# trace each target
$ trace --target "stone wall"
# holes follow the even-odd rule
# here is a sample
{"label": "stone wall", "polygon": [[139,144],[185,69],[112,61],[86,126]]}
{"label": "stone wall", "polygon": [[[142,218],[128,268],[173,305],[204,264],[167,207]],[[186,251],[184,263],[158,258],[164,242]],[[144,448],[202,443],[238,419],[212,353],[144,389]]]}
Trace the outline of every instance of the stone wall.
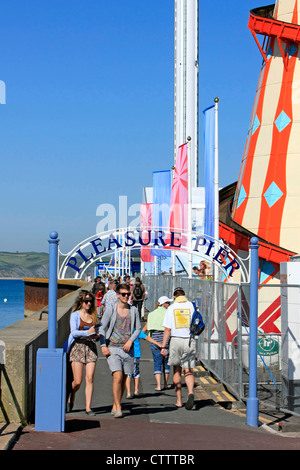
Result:
{"label": "stone wall", "polygon": [[[35,395],[36,357],[38,348],[48,348],[48,314],[41,316],[41,310],[6,328],[0,330],[0,422],[30,423],[34,419],[35,401]],[[78,294],[78,286],[76,286],[76,290],[60,298],[57,303],[57,348],[62,347],[66,340],[69,334],[69,320],[71,311]],[[84,287],[91,288],[90,284]]]}
{"label": "stone wall", "polygon": [[[28,316],[37,311],[43,308],[48,305],[48,279],[36,278],[23,278],[24,283],[25,295],[25,316]],[[81,281],[65,280],[58,280],[57,289],[57,298],[59,299],[64,296],[70,293],[76,291],[80,287],[87,283]]]}

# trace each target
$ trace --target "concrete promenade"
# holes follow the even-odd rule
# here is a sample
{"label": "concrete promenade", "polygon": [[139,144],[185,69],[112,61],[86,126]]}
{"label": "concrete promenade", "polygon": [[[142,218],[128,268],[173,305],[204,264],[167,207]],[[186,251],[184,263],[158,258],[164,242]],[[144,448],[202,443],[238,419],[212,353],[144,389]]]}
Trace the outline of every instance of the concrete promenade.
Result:
{"label": "concrete promenade", "polygon": [[[174,455],[191,455],[196,459],[200,458],[199,450],[300,450],[300,419],[286,416],[281,413],[266,409],[260,416],[260,424],[257,429],[246,425],[246,410],[240,408],[227,410],[213,399],[212,389],[206,389],[201,383],[201,376],[196,379],[194,408],[190,411],[183,408],[175,409],[175,392],[173,388],[159,392],[155,391],[152,356],[149,343],[141,339],[142,358],[141,363],[140,397],[132,399],[124,399],[123,418],[116,419],[110,414],[112,402],[111,376],[105,359],[100,353],[96,371],[94,392],[92,406],[97,416],[87,416],[85,412],[84,383],[76,396],[75,405],[72,413],[66,415],[65,432],[60,433],[35,431],[33,423],[23,428],[5,427],[0,435],[0,449],[11,450],[102,450],[101,458],[108,459],[112,456],[119,457],[126,455],[142,456],[146,460],[152,458],[152,464],[165,463],[173,464],[175,457],[169,461],[153,462],[163,457],[150,457],[153,455],[170,453]],[[183,386],[184,403],[187,393],[185,386]],[[280,427],[289,432],[278,432]]]}

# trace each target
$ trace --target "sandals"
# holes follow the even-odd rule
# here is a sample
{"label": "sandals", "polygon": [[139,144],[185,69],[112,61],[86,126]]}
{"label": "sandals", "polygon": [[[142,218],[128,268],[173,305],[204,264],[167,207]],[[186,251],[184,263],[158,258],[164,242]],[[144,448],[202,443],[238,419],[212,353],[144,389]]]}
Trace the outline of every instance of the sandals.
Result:
{"label": "sandals", "polygon": [[193,394],[189,394],[188,397],[188,399],[185,405],[185,409],[190,410],[193,408],[194,404],[194,396]]}

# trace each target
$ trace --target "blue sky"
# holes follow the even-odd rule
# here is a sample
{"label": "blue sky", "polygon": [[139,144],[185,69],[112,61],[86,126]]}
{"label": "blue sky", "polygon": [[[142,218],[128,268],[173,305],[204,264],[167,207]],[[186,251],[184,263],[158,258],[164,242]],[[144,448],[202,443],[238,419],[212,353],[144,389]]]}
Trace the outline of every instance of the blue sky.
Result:
{"label": "blue sky", "polygon": [[[141,202],[143,186],[152,186],[152,171],[171,169],[173,162],[173,121],[174,1],[168,0],[2,0],[0,5],[1,25],[0,33],[1,47],[0,79],[6,84],[6,105],[0,105],[0,144],[2,179],[0,187],[1,206],[0,213],[0,251],[48,251],[48,235],[53,229],[59,232],[61,251],[67,252],[83,239],[95,234],[99,219],[96,215],[97,206],[106,202],[118,208],[118,196],[128,196],[128,205]],[[250,10],[265,3],[255,0],[235,0],[211,2],[200,0],[199,112],[200,116],[200,184],[203,184],[203,109],[213,104],[214,97],[219,96],[219,155],[220,185],[225,186],[237,180],[251,114],[262,58],[247,26]]]}

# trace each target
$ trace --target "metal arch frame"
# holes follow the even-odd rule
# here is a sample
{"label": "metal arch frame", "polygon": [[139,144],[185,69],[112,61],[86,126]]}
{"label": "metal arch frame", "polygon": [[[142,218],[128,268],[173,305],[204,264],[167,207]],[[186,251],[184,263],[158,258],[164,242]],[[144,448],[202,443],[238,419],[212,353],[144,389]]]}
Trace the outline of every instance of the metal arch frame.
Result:
{"label": "metal arch frame", "polygon": [[[72,279],[81,279],[87,269],[91,267],[96,262],[103,258],[102,257],[113,253],[117,253],[125,249],[137,248],[149,249],[154,248],[152,244],[148,246],[141,245],[137,239],[136,241],[136,233],[140,231],[139,227],[130,227],[123,228],[118,228],[104,232],[95,234],[78,243],[73,249],[66,254],[62,253],[59,249],[59,254],[66,257],[59,269],[58,276],[59,279],[70,279],[66,277],[66,272],[69,267],[67,264],[70,259],[78,255],[77,250],[84,250],[93,240],[98,239],[105,241],[113,235],[115,237],[124,235],[129,231],[135,231],[135,237],[136,243],[132,246],[123,246],[118,248],[107,250],[103,253],[95,255],[87,261],[83,261],[78,267],[80,272],[77,272]],[[239,263],[241,276],[241,282],[249,282],[249,273],[242,258],[240,258],[234,250],[225,244],[223,240],[217,240],[212,237],[192,231],[191,238],[192,243],[199,238],[203,238],[212,242],[219,248],[224,248],[228,253],[228,255],[232,257]],[[169,248],[168,250],[177,253],[181,253],[186,255],[190,254],[209,261],[229,278],[228,273],[221,264],[203,252],[199,251],[188,250],[188,248],[182,249],[173,249]],[[153,228],[152,226],[151,231],[164,231],[163,228]],[[183,231],[178,230],[182,236],[186,235]],[[170,230],[166,229],[166,234]]]}

